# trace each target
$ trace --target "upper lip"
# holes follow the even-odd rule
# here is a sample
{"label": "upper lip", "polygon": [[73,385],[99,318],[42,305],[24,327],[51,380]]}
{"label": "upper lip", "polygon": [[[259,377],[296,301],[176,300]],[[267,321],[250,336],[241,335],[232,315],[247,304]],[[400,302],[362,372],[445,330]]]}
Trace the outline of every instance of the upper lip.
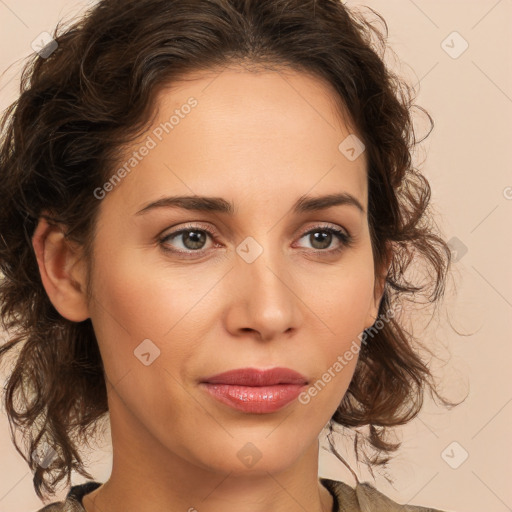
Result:
{"label": "upper lip", "polygon": [[205,378],[201,382],[213,384],[243,385],[256,387],[259,386],[265,386],[281,384],[298,384],[302,385],[307,384],[307,378],[290,368],[276,367],[265,370],[260,370],[252,368],[242,368],[229,371]]}

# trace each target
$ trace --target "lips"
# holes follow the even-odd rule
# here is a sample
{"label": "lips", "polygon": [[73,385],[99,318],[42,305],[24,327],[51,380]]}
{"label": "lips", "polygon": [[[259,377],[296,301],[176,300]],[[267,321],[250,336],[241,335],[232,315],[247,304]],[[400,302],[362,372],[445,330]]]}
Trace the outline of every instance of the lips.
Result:
{"label": "lips", "polygon": [[259,370],[251,368],[245,368],[233,370],[202,379],[202,382],[212,384],[218,384],[235,385],[256,387],[265,386],[269,386],[281,384],[292,384],[303,385],[308,383],[307,378],[295,371],[287,368],[276,367],[268,370]]}
{"label": "lips", "polygon": [[293,370],[285,368],[275,368],[267,370],[260,370],[249,368],[244,368],[226,372],[203,379],[200,385],[209,395],[221,403],[244,413],[259,414],[276,412],[297,398],[301,391],[306,388],[308,381],[304,376]]}

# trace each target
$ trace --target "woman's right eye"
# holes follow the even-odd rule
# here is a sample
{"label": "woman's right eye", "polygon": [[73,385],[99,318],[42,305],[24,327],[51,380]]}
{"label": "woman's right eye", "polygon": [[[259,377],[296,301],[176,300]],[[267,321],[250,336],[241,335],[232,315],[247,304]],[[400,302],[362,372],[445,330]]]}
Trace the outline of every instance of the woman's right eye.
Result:
{"label": "woman's right eye", "polygon": [[[176,253],[183,253],[187,254],[199,252],[205,250],[204,246],[208,237],[214,239],[215,236],[213,232],[206,228],[195,226],[189,226],[170,233],[161,238],[160,242],[164,250]],[[181,243],[182,248],[174,249],[169,249],[169,241],[177,241]]]}

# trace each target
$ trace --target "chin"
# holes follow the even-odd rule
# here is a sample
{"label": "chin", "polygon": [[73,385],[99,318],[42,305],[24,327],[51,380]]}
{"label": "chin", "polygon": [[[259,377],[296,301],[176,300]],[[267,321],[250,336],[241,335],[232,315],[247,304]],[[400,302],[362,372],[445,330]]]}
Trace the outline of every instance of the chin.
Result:
{"label": "chin", "polygon": [[[250,435],[246,434],[234,437],[223,443],[212,441],[216,448],[213,452],[209,450],[207,460],[200,456],[204,464],[217,471],[239,476],[263,476],[282,472],[293,466],[304,453],[307,444],[305,440],[299,440],[288,432],[283,429],[285,435],[277,435],[276,431],[269,435],[272,431],[266,428],[258,435]],[[318,440],[314,439],[312,445]]]}

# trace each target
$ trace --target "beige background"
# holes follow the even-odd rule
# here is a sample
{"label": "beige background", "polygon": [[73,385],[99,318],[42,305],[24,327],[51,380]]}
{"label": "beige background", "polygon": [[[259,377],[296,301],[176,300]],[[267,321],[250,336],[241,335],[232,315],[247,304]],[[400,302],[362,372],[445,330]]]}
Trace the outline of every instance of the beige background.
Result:
{"label": "beige background", "polygon": [[[512,465],[512,442],[504,434],[512,419],[512,388],[510,379],[512,299],[510,260],[511,242],[512,181],[510,147],[512,143],[512,69],[511,46],[512,0],[369,0],[365,4],[383,14],[389,26],[389,43],[402,62],[400,73],[420,86],[417,103],[427,109],[435,120],[435,129],[415,157],[430,181],[439,222],[458,259],[454,272],[457,294],[449,292],[443,313],[422,335],[439,348],[438,352],[444,361],[434,367],[451,399],[462,398],[469,391],[466,401],[451,411],[429,403],[419,417],[402,430],[403,447],[386,472],[396,480],[393,487],[378,473],[375,485],[383,492],[399,502],[430,506],[457,512],[512,511],[511,469]],[[81,11],[87,3],[61,0],[0,0],[0,70],[7,70],[0,78],[0,108],[4,109],[16,97],[21,59],[31,52],[31,42],[43,31],[52,32],[57,20]],[[28,467],[12,447],[4,410],[0,416],[0,512],[25,512],[38,509],[41,505],[34,492]],[[321,452],[320,475],[355,483],[350,472],[331,454]],[[107,440],[102,449],[92,453],[90,470],[99,482],[107,479],[111,467]],[[365,468],[356,465],[349,449],[347,458],[361,480],[372,480]],[[357,1],[348,1],[349,6],[362,5]],[[469,47],[459,55],[465,40]]]}

